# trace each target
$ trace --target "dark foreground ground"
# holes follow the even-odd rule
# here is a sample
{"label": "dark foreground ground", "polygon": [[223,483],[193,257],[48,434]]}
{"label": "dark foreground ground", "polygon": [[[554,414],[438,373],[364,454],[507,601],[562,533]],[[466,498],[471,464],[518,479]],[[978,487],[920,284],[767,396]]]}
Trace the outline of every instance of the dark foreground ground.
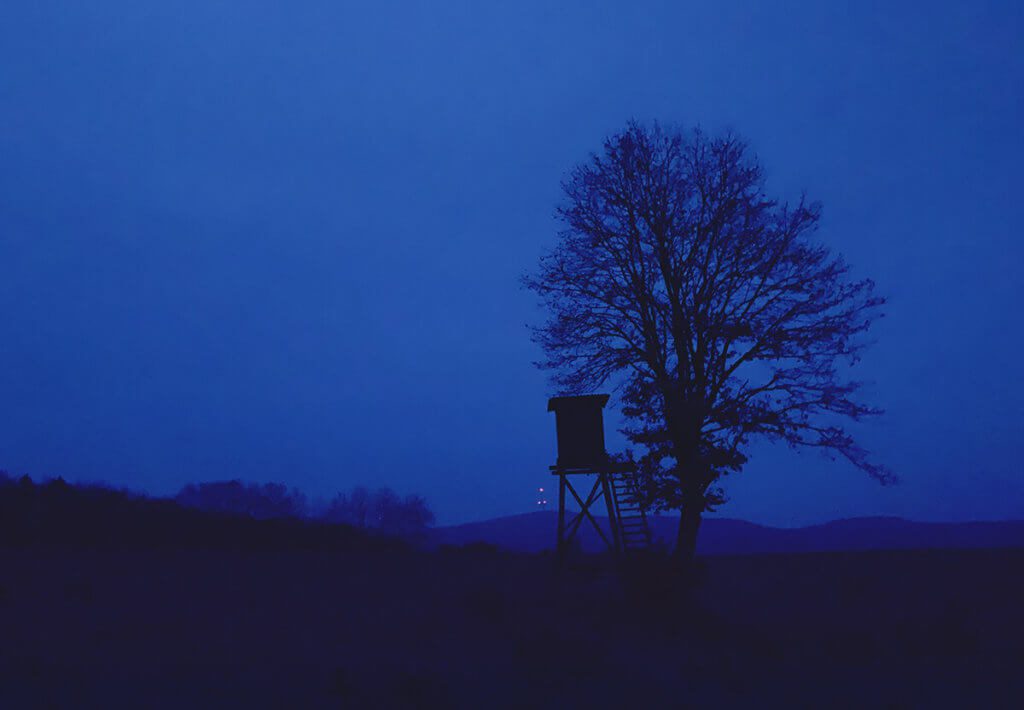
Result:
{"label": "dark foreground ground", "polygon": [[515,554],[484,545],[427,549],[346,526],[212,514],[113,491],[9,480],[0,487],[0,708],[391,707],[522,708],[535,707],[1024,707],[1024,549],[840,552],[708,557],[697,579],[679,580],[662,558],[634,559],[624,566],[595,556],[577,557],[560,566],[546,554]]}
{"label": "dark foreground ground", "polygon": [[1024,700],[1024,551],[886,552],[716,557],[707,561],[703,580],[687,602],[684,590],[668,584],[656,565],[644,565],[625,575],[592,558],[559,572],[547,556],[514,556],[483,548],[420,552],[403,548],[351,549],[138,546],[103,548],[49,544],[0,547],[0,707],[510,707],[1021,707]]}

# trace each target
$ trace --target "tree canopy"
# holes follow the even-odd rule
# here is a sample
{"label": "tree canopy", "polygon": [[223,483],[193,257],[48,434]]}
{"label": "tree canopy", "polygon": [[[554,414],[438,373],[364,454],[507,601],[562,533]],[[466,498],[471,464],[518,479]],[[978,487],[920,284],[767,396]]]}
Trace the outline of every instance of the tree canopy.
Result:
{"label": "tree canopy", "polygon": [[746,464],[748,445],[756,436],[838,454],[884,484],[895,479],[889,469],[873,461],[849,431],[847,422],[881,412],[856,397],[861,384],[848,375],[868,342],[864,336],[884,302],[869,279],[854,279],[846,262],[814,237],[821,216],[821,206],[802,197],[792,205],[766,195],[763,168],[744,140],[732,133],[717,135],[630,123],[625,130],[607,139],[601,152],[573,169],[563,184],[564,199],[556,212],[563,226],[556,245],[525,283],[542,298],[550,318],[534,330],[554,382],[562,393],[587,393],[610,383],[615,387],[630,425],[626,435],[644,450],[639,462],[649,502],[657,507],[681,509],[680,546],[691,555],[702,510],[724,500],[716,481]]}

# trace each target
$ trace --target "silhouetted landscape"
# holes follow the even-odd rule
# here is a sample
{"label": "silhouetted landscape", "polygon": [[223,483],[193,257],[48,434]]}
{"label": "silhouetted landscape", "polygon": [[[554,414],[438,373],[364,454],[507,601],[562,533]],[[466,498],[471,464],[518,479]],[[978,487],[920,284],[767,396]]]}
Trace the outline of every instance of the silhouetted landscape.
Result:
{"label": "silhouetted landscape", "polygon": [[[0,489],[0,701],[2,707],[183,706],[423,707],[710,706],[784,705],[858,707],[1010,706],[1023,697],[1024,552],[1019,523],[991,524],[978,534],[972,526],[929,526],[943,543],[1018,545],[1002,548],[708,555],[695,580],[673,576],[658,553],[617,561],[604,555],[576,554],[560,567],[550,552],[520,553],[497,546],[523,547],[515,535],[551,526],[551,514],[539,513],[469,527],[433,529],[430,541],[406,539],[343,524],[201,511],[102,488],[6,479]],[[850,521],[795,531],[776,531],[735,521],[708,519],[707,546],[773,545],[770,534],[793,533],[789,546],[828,545],[889,532],[894,547],[924,539],[918,525],[893,521]]]}
{"label": "silhouetted landscape", "polygon": [[702,2],[315,0],[23,0],[0,9],[0,708],[468,708],[1024,708],[1024,241],[1021,237],[1024,152],[1024,1],[856,3],[813,0]]}

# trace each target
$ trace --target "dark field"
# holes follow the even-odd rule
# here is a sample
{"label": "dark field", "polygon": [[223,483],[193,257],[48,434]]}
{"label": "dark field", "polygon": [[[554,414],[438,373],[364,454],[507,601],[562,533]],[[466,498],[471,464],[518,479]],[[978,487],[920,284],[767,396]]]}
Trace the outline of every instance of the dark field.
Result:
{"label": "dark field", "polygon": [[482,547],[423,552],[399,546],[318,548],[307,545],[261,549],[236,545],[83,546],[30,544],[0,548],[0,707],[198,707],[682,707],[791,705],[824,707],[1019,707],[1024,700],[1024,550],[841,553],[710,558],[689,598],[684,586],[668,582],[656,560],[618,572],[599,558],[582,559],[559,571],[548,556],[517,556]]}

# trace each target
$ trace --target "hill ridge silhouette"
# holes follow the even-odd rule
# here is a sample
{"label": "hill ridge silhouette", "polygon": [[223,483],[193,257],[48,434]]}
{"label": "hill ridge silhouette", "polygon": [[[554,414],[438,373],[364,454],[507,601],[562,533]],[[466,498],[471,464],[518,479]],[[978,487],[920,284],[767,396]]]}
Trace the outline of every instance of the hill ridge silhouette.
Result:
{"label": "hill ridge silhouette", "polygon": [[[869,516],[838,519],[806,526],[787,528],[770,526],[734,518],[712,517],[703,521],[698,551],[703,554],[739,554],[948,548],[963,549],[1024,547],[1024,520],[997,521],[919,522],[893,516]],[[434,544],[454,544],[487,543],[519,552],[537,552],[553,549],[557,514],[553,511],[534,511],[485,520],[434,528],[430,536]],[[671,544],[678,519],[672,516],[651,516],[649,520],[655,540],[665,544]],[[580,531],[582,548],[588,551],[600,551],[603,543],[585,522]],[[603,524],[606,518],[596,516]]]}

